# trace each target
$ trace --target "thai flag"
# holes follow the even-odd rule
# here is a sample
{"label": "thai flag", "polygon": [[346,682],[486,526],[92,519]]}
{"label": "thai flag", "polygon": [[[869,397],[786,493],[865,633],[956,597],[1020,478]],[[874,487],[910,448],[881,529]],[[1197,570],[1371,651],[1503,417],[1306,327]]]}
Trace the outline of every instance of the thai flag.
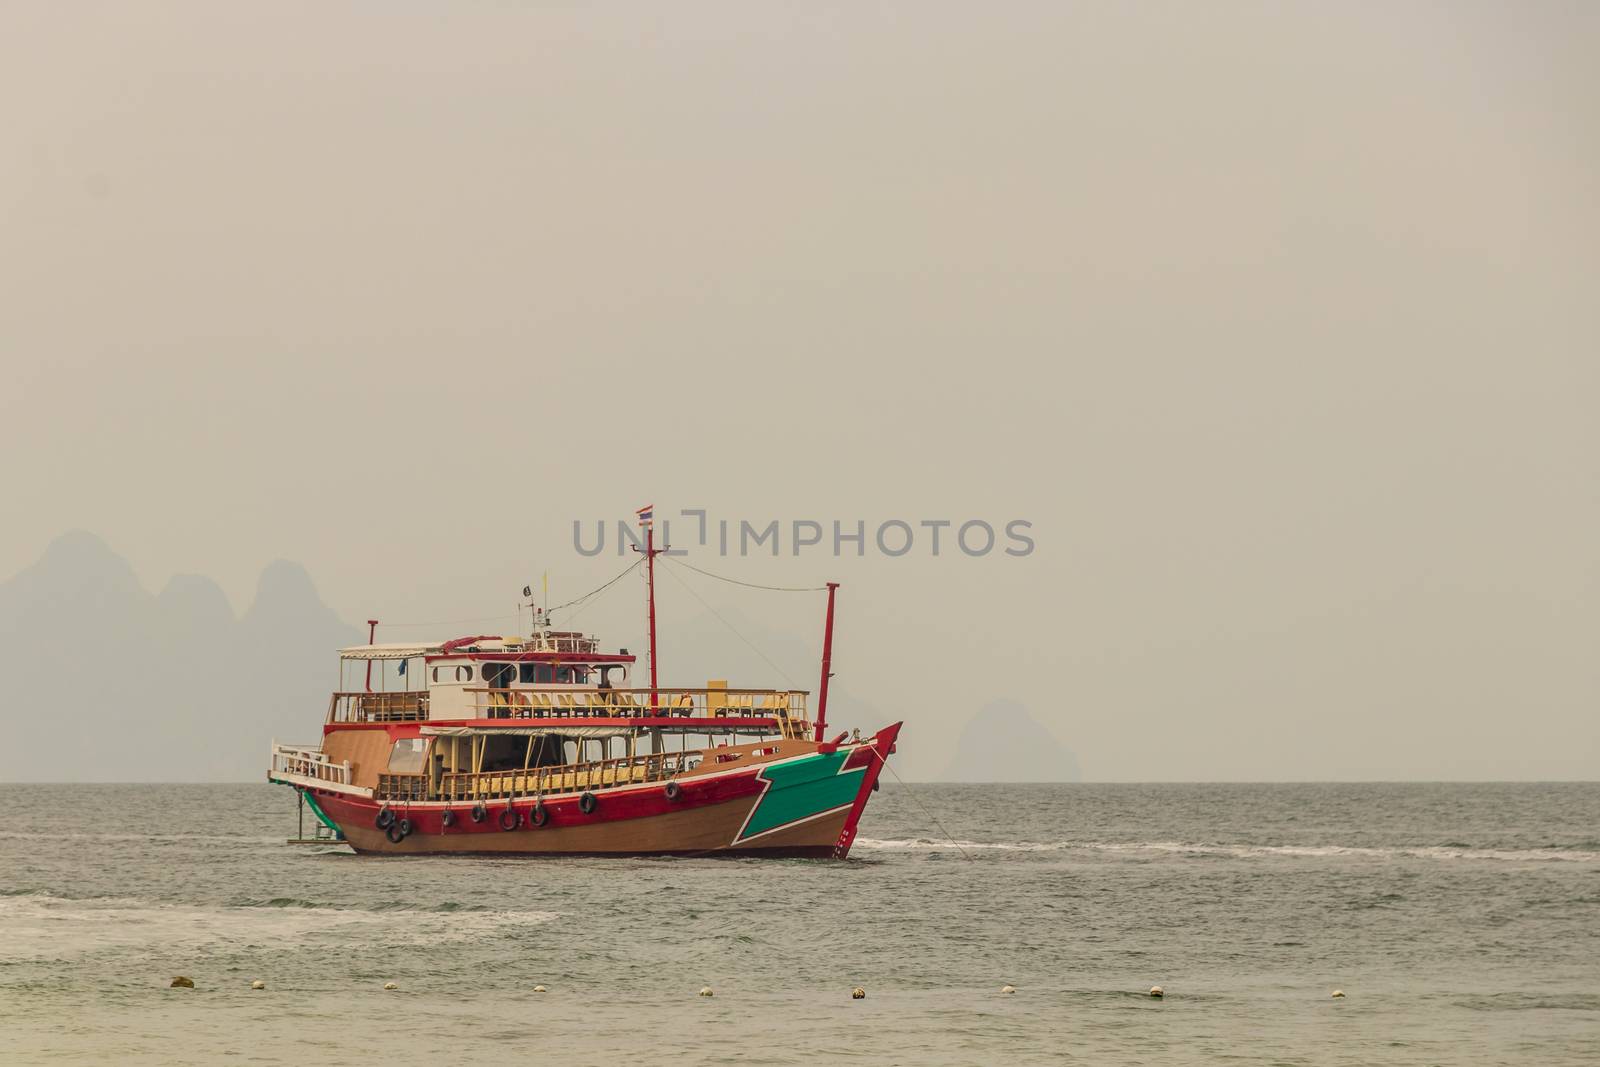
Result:
{"label": "thai flag", "polygon": [[637,510],[638,522],[643,526],[648,527],[652,525],[653,515],[653,504],[642,507]]}

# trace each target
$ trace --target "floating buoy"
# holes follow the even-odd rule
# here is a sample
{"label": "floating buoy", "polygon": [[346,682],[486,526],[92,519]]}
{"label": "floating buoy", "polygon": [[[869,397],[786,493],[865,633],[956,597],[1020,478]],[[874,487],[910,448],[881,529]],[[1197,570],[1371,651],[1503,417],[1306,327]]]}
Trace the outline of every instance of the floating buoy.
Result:
{"label": "floating buoy", "polygon": [[708,998],[713,996],[713,990],[708,986],[704,986],[699,991],[698,995],[701,997],[706,997]]}
{"label": "floating buoy", "polygon": [[190,978],[182,976],[177,976],[172,978],[169,988],[195,988],[194,981]]}
{"label": "floating buoy", "polygon": [[384,983],[383,989],[387,991],[394,991],[399,989],[398,985],[392,981]]}
{"label": "floating buoy", "polygon": [[1003,994],[1014,994],[1016,991],[1015,987],[1009,984],[1001,986],[1000,992]]}
{"label": "floating buoy", "polygon": [[533,988],[533,992],[538,993],[543,993],[547,992],[547,988],[543,985],[537,985]]}
{"label": "floating buoy", "polygon": [[1331,994],[1331,998],[1340,999],[1345,998],[1346,995],[1343,990],[1335,989]]}
{"label": "floating buoy", "polygon": [[1164,998],[1164,989],[1158,985],[1152,987],[1149,992],[1149,996],[1152,998]]}
{"label": "floating buoy", "polygon": [[851,999],[864,999],[866,995],[864,988],[860,987],[854,987],[851,992]]}
{"label": "floating buoy", "polygon": [[250,984],[250,988],[253,990],[264,990],[266,986],[264,981],[257,979],[259,980],[253,980]]}

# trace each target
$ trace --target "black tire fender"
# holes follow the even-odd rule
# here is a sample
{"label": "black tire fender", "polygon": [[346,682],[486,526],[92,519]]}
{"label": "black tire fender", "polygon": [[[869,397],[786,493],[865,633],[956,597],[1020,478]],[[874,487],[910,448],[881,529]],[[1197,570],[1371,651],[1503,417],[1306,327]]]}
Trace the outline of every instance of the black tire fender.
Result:
{"label": "black tire fender", "polygon": [[510,804],[501,812],[498,821],[502,830],[508,832],[516,829],[521,821],[520,815]]}
{"label": "black tire fender", "polygon": [[528,818],[531,825],[536,828],[545,826],[549,819],[549,813],[542,800],[538,800],[530,813]]}
{"label": "black tire fender", "polygon": [[681,785],[675,780],[671,780],[667,782],[664,790],[666,798],[670,801],[676,801],[680,799],[683,791]]}
{"label": "black tire fender", "polygon": [[598,801],[594,794],[589,792],[586,792],[581,795],[579,802],[579,808],[582,813],[586,815],[591,814],[598,808]]}
{"label": "black tire fender", "polygon": [[456,815],[454,811],[450,809],[446,809],[443,814],[441,822],[443,827],[447,828],[453,825],[456,821]]}
{"label": "black tire fender", "polygon": [[472,821],[476,823],[481,823],[485,820],[487,813],[485,806],[480,802],[473,807],[470,814]]}
{"label": "black tire fender", "polygon": [[411,834],[414,830],[414,825],[408,817],[400,817],[395,824],[399,832],[402,839]]}
{"label": "black tire fender", "polygon": [[392,810],[384,805],[377,814],[375,821],[376,828],[382,830],[386,830],[395,822],[395,816]]}
{"label": "black tire fender", "polygon": [[385,835],[390,842],[394,844],[398,844],[404,839],[404,834],[400,832],[399,826],[397,822],[392,822],[384,831]]}

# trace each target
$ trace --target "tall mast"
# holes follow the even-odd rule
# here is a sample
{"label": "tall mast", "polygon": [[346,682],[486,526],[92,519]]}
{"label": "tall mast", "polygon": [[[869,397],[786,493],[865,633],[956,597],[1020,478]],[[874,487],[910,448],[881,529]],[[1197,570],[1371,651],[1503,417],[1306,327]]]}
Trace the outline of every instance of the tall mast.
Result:
{"label": "tall mast", "polygon": [[653,523],[647,527],[646,560],[647,566],[649,645],[651,696],[652,714],[656,713],[659,706],[658,691],[658,670],[656,624],[656,611],[654,593],[654,559],[658,552],[653,543]]}
{"label": "tall mast", "polygon": [[637,510],[638,519],[646,530],[646,536],[647,590],[651,703],[651,711],[653,715],[659,712],[658,675],[656,629],[656,616],[654,592],[654,558],[664,550],[654,547],[653,530],[653,503]]}
{"label": "tall mast", "polygon": [[[365,691],[369,693],[372,692],[371,684],[372,662],[369,651],[369,657],[366,664]],[[375,636],[375,629],[379,620],[373,619],[369,619],[369,646],[373,643]]]}
{"label": "tall mast", "polygon": [[829,682],[831,675],[831,648],[833,633],[835,594],[840,583],[827,582],[828,597],[819,689],[818,713],[815,729],[814,740],[819,743],[823,741],[826,724],[826,717]]}

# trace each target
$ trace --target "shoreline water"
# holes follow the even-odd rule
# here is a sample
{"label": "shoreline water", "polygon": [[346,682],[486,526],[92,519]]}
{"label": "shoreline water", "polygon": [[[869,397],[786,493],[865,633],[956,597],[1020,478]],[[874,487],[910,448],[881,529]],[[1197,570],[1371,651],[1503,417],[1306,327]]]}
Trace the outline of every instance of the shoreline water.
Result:
{"label": "shoreline water", "polygon": [[[1579,1063],[1600,1057],[1600,784],[939,786],[932,796],[891,782],[875,800],[850,860],[370,858],[333,847],[283,845],[294,825],[293,793],[264,785],[0,787],[11,816],[0,835],[0,982],[8,1063],[391,1062],[395,1059],[559,1056],[576,1064],[642,1054],[661,1062],[1051,1063],[1204,1063]],[[176,974],[194,977],[196,990],[167,989]],[[927,817],[925,803],[957,839],[953,845]]]}

